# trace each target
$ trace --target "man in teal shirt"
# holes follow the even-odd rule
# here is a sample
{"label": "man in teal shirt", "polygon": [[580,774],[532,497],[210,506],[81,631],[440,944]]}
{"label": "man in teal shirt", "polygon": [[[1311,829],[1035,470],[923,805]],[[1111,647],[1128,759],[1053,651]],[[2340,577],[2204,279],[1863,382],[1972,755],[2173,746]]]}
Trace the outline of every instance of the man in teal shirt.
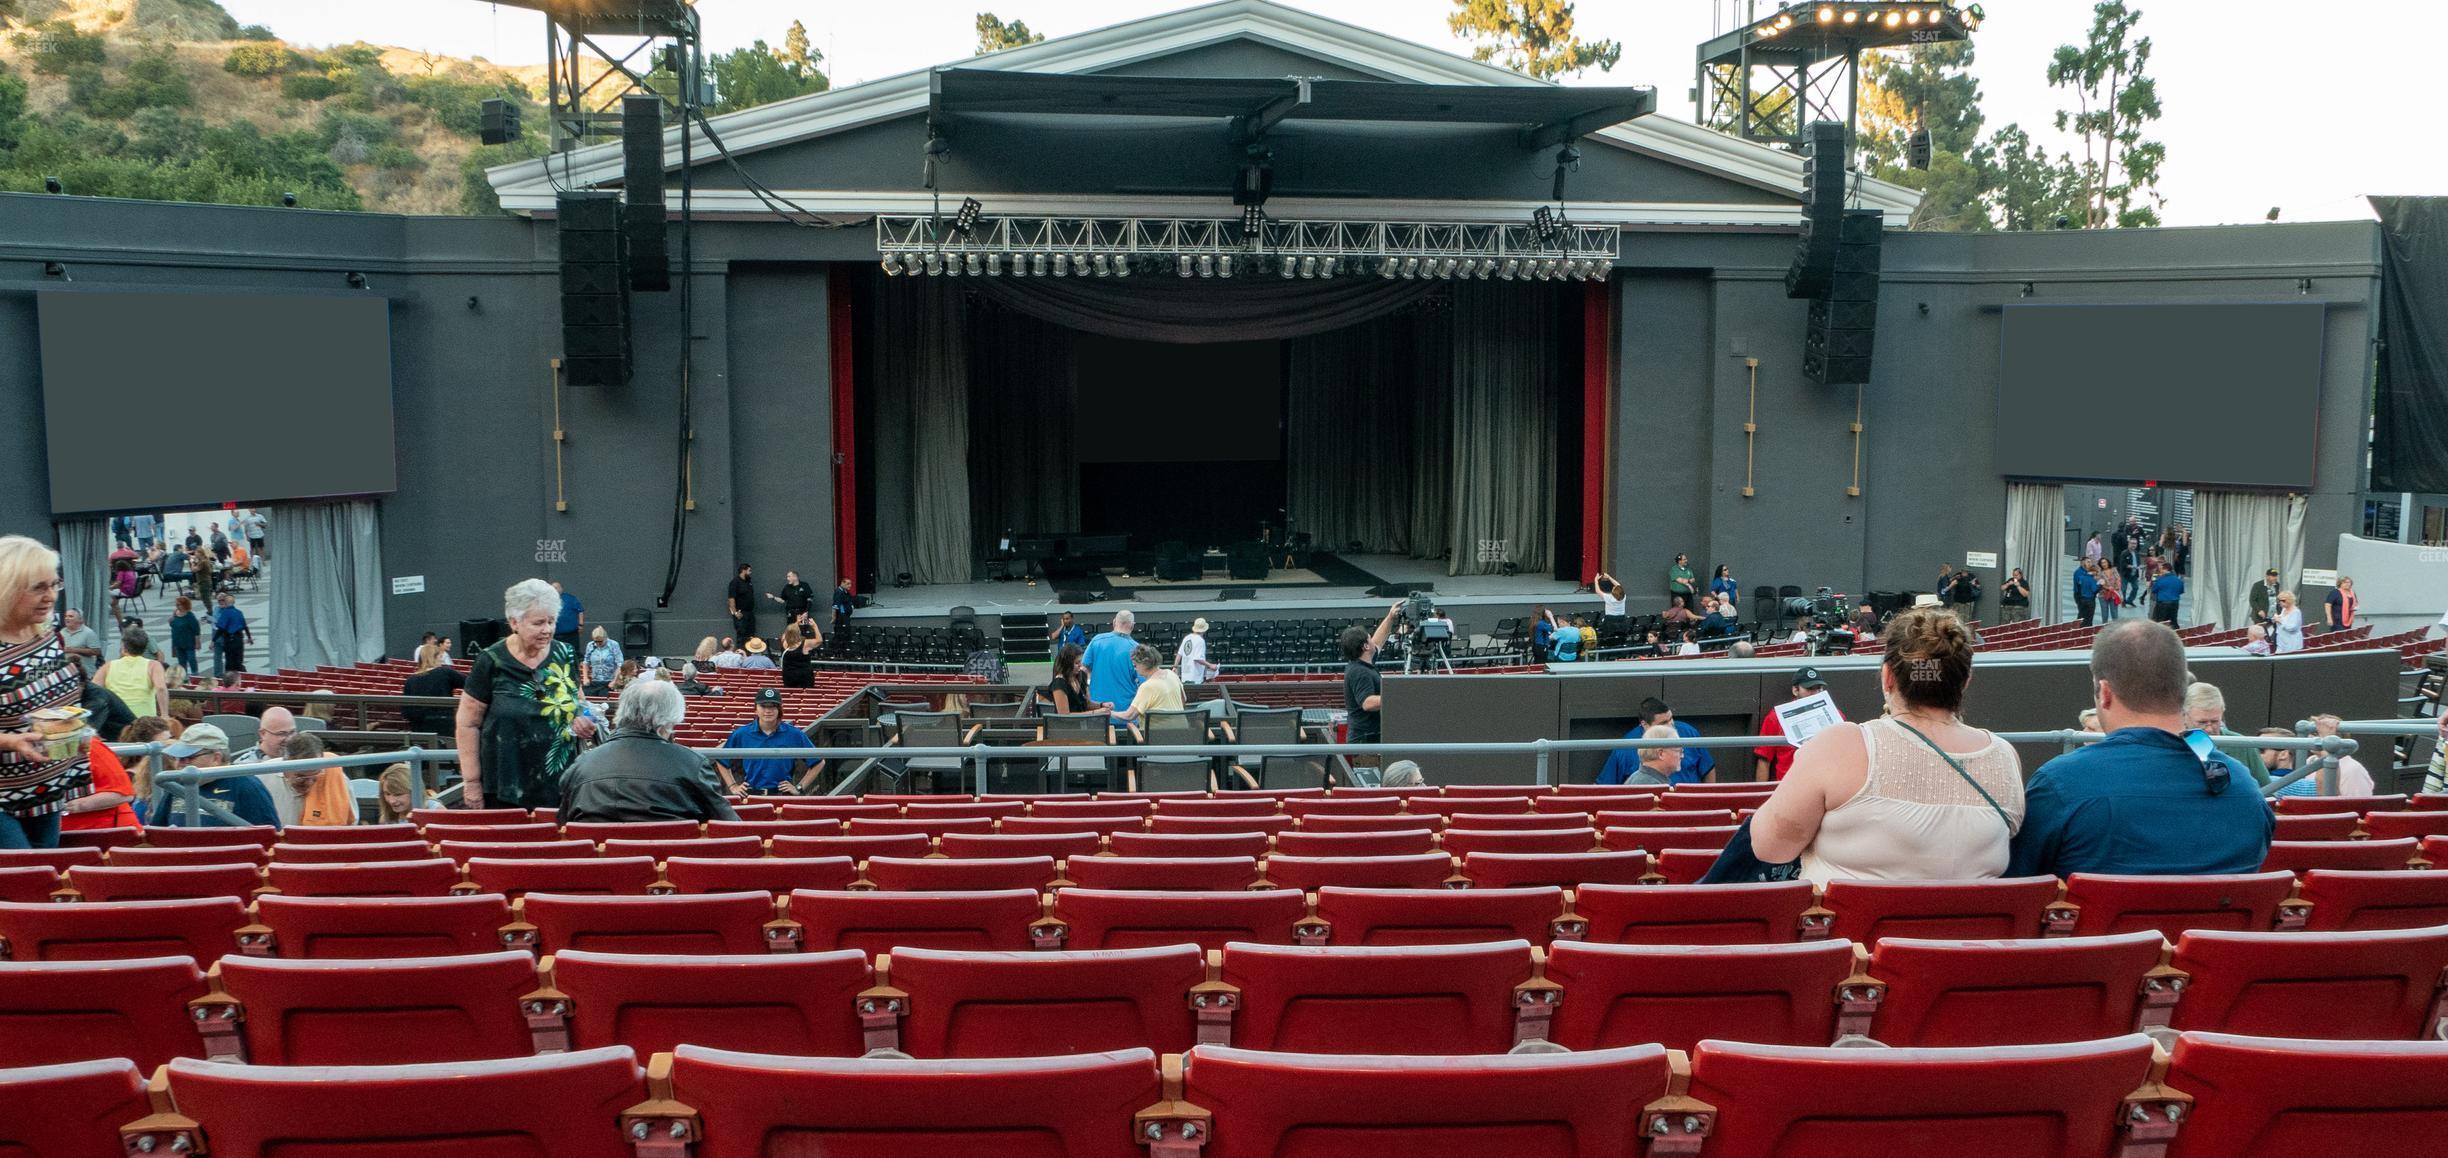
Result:
{"label": "man in teal shirt", "polygon": [[[1118,709],[1126,708],[1134,698],[1142,679],[1132,662],[1132,653],[1138,644],[1132,635],[1136,617],[1130,610],[1120,610],[1113,617],[1111,630],[1091,638],[1084,652],[1083,663],[1089,674],[1089,698],[1093,701],[1113,705]],[[1117,711],[1116,722],[1124,722]]]}

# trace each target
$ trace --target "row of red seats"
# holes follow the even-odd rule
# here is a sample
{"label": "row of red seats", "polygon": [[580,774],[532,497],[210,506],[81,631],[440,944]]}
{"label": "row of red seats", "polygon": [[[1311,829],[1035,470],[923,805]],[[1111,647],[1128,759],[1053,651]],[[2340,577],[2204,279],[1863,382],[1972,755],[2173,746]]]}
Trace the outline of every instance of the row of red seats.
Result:
{"label": "row of red seats", "polygon": [[133,1153],[380,1155],[525,1153],[570,1158],[737,1158],[781,1152],[846,1156],[975,1153],[1097,1158],[1251,1158],[1505,1153],[1520,1158],[1929,1154],[2293,1158],[2310,1153],[2429,1154],[2448,1126],[2448,1043],[2311,1042],[2186,1033],[2166,1052],[2139,1034],[2074,1045],[1918,1050],[1859,1050],[1704,1042],[1689,1056],[1652,1045],[1539,1057],[1371,1058],[1281,1054],[1204,1045],[1177,1056],[1139,1050],[1001,1061],[790,1058],[685,1047],[638,1067],[634,1053],[618,1047],[539,1058],[368,1069],[168,1064],[149,1088],[128,1061],[0,1072],[0,1099],[46,1112],[0,1116],[0,1143],[52,1158],[114,1158]]}
{"label": "row of red seats", "polygon": [[541,959],[513,950],[443,956],[344,960],[224,958],[202,972],[190,957],[0,964],[1,1067],[126,1057],[150,1067],[180,1056],[275,1065],[358,1065],[469,1061],[614,1045],[651,1053],[688,1045],[842,1057],[885,1048],[927,1058],[1040,1056],[1143,1047],[1171,1053],[1198,1043],[1306,1053],[1393,1055],[1503,1054],[1534,1040],[1579,1051],[1651,1043],[1687,1050],[1705,1038],[1785,1045],[1878,1044],[1899,1047],[2055,1044],[2172,1028],[2312,1039],[2440,1040],[2448,928],[2329,934],[2187,933],[2172,949],[2154,933],[2047,940],[1887,940],[1871,951],[1846,942],[1741,946],[1635,946],[1562,943],[1542,952],[1523,939],[1413,946],[1159,945],[1133,949],[1027,954],[900,947],[872,958],[856,949],[785,955],[673,955],[564,949]]}

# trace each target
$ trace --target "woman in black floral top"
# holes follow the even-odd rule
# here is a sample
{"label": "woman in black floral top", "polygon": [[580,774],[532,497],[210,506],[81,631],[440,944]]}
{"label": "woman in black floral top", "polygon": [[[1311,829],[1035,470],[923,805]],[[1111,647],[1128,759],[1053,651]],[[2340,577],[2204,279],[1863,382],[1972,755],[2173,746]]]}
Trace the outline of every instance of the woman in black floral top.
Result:
{"label": "woman in black floral top", "polygon": [[576,679],[573,649],[553,639],[561,595],[542,579],[530,579],[507,590],[504,610],[512,634],[479,653],[471,666],[455,723],[464,802],[469,807],[555,807],[561,798],[561,781],[582,742],[594,736],[595,724]]}
{"label": "woman in black floral top", "polygon": [[29,714],[46,708],[79,706],[85,688],[81,667],[67,651],[51,621],[61,587],[57,554],[37,541],[21,536],[0,536],[0,849],[49,848],[57,844],[61,816],[68,803],[91,792],[91,774],[82,743],[69,758],[52,759],[53,748],[33,735]]}

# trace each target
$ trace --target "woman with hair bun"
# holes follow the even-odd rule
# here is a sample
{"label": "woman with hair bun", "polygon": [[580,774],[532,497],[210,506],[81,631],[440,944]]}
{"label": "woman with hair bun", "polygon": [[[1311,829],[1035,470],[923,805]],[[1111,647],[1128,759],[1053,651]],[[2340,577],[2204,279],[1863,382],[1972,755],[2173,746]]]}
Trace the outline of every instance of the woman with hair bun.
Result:
{"label": "woman with hair bun", "polygon": [[1886,627],[1880,678],[1886,712],[1870,723],[1833,725],[1800,745],[1790,771],[1752,821],[1751,842],[1758,861],[1773,863],[1800,858],[1800,876],[1818,882],[1836,879],[1954,879],[1999,877],[2008,865],[2009,843],[2024,815],[2023,779],[2016,750],[1995,735],[1963,724],[1959,712],[1972,671],[1974,646],[1969,629],[1941,609],[1916,609],[1897,615]]}

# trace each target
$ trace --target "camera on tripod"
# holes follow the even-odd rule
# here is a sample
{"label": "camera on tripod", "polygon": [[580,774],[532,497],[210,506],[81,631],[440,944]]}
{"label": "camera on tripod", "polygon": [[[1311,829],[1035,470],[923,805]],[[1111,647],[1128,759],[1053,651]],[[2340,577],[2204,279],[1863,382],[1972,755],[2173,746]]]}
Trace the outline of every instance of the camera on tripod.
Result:
{"label": "camera on tripod", "polygon": [[1856,638],[1847,621],[1847,596],[1822,585],[1811,596],[1786,598],[1782,605],[1783,616],[1798,623],[1810,653],[1816,655],[1850,652]]}

